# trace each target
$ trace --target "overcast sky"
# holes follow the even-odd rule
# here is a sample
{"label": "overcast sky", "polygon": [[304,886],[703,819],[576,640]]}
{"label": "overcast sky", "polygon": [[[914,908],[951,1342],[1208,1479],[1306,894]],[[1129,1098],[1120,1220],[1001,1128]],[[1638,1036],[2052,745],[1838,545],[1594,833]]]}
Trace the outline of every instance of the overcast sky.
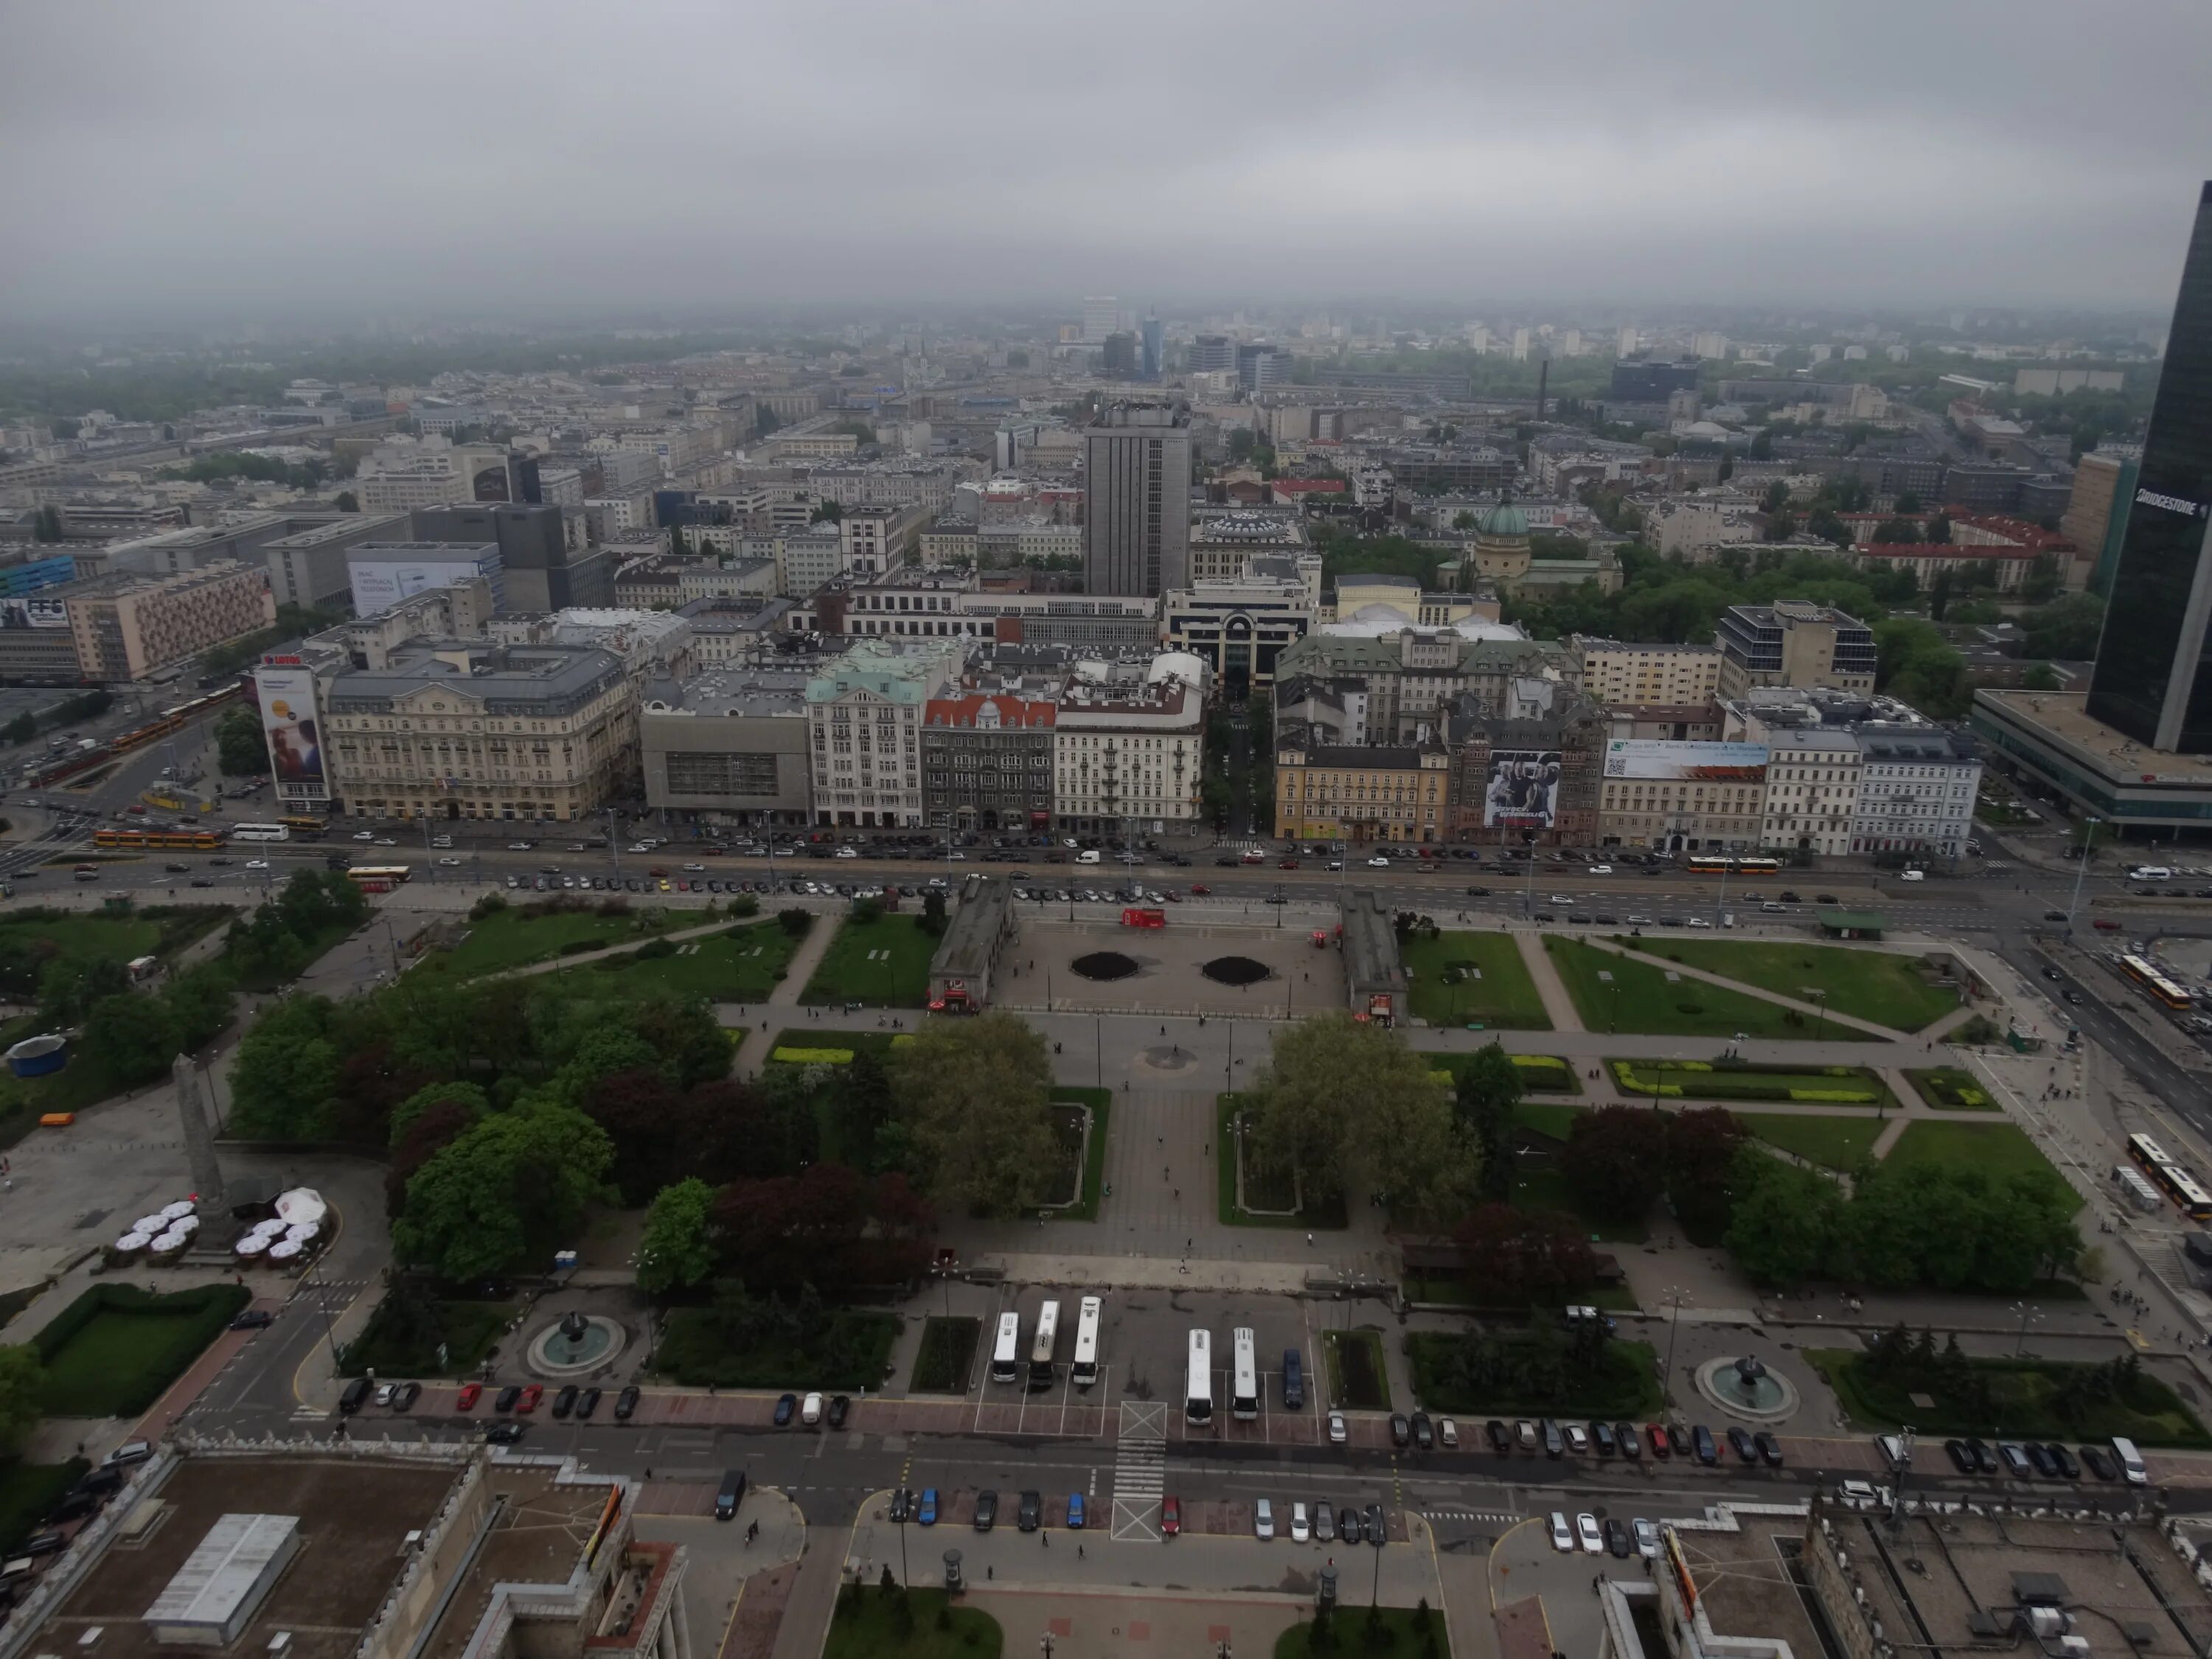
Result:
{"label": "overcast sky", "polygon": [[0,307],[11,315],[244,308],[322,295],[336,308],[1054,299],[1108,291],[1132,304],[1361,295],[1463,302],[1468,317],[1579,304],[2171,305],[2197,191],[2212,169],[2212,4],[2123,0],[1881,0],[1394,5],[827,0],[780,5],[382,0],[374,5],[13,0],[0,27]]}

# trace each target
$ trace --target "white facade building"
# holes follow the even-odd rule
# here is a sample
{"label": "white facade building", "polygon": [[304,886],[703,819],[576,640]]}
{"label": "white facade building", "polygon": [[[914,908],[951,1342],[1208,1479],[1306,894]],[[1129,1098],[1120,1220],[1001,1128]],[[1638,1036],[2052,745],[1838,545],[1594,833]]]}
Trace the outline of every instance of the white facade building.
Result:
{"label": "white facade building", "polygon": [[1963,855],[1969,837],[1983,762],[1951,734],[1938,728],[1876,723],[1861,726],[1856,733],[1862,753],[1862,769],[1850,851],[1866,854],[1896,853],[1955,858]]}
{"label": "white facade building", "polygon": [[1198,817],[1204,737],[1203,701],[1199,689],[1162,668],[1175,659],[1163,656],[1145,679],[1108,679],[1103,664],[1085,663],[1059,702],[1054,731],[1054,812],[1060,828],[1110,834],[1129,830],[1156,835]]}
{"label": "white facade building", "polygon": [[1842,854],[1851,850],[1853,828],[1857,811],[1863,757],[1858,739],[1847,731],[1784,731],[1770,732],[1765,815],[1759,845],[1769,849],[1800,849],[1823,855]]}
{"label": "white facade building", "polygon": [[965,648],[955,641],[916,641],[910,645],[868,639],[857,644],[805,690],[814,820],[819,825],[918,828],[926,823],[920,744],[923,706],[958,670]]}

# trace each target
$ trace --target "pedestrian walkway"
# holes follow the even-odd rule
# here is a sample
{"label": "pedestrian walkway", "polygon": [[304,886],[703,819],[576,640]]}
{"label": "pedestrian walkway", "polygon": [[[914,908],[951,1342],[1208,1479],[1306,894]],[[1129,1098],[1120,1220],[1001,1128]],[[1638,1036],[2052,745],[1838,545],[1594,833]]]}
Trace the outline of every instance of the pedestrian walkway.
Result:
{"label": "pedestrian walkway", "polygon": [[817,1539],[811,1529],[775,1640],[772,1659],[818,1659],[826,1639],[854,1528],[849,1524],[824,1529],[826,1535]]}
{"label": "pedestrian walkway", "polygon": [[1554,1030],[1577,1032],[1585,1030],[1571,995],[1544,945],[1541,934],[1532,931],[1516,930],[1512,937],[1539,994]]}
{"label": "pedestrian walkway", "polygon": [[1153,1401],[1122,1402],[1113,1479],[1110,1537],[1160,1541],[1158,1528],[1164,1484],[1166,1403]]}
{"label": "pedestrian walkway", "polygon": [[776,1017],[779,1012],[793,1012],[801,1006],[801,996],[826,952],[842,920],[842,916],[817,913],[814,922],[787,966],[784,978],[775,985],[761,1009],[761,1021],[757,1029],[749,1031],[738,1050],[734,1063],[734,1073],[742,1079],[759,1077],[784,1021]]}

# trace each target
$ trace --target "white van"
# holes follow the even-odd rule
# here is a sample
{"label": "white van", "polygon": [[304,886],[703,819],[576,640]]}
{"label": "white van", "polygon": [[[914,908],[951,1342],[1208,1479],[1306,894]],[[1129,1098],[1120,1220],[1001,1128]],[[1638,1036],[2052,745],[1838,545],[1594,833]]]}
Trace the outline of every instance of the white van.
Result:
{"label": "white van", "polygon": [[2148,1486],[2147,1468],[2140,1452],[2132,1441],[2125,1437],[2114,1437],[2110,1443],[2126,1484],[2136,1486]]}
{"label": "white van", "polygon": [[2129,872],[2128,879],[2148,882],[2165,882],[2173,879],[2174,872],[2170,866],[2142,866],[2132,868]]}
{"label": "white van", "polygon": [[1909,868],[1902,871],[1900,878],[1906,882],[1920,882],[1925,880],[1925,872],[1917,868]]}
{"label": "white van", "polygon": [[1099,865],[1102,861],[1102,853],[1097,849],[1085,849],[1079,852],[1076,856],[1075,862],[1081,865]]}

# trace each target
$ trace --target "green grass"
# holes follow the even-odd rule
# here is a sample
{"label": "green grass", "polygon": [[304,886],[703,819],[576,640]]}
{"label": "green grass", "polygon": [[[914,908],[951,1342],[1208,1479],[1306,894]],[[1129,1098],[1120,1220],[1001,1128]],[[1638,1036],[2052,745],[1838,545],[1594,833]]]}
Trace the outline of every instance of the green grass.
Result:
{"label": "green grass", "polygon": [[1452,1361],[1468,1336],[1451,1332],[1411,1332],[1404,1338],[1417,1397],[1425,1409],[1467,1414],[1538,1415],[1613,1419],[1648,1419],[1659,1412],[1662,1401],[1652,1346],[1640,1341],[1608,1340],[1596,1366],[1576,1369],[1565,1395],[1528,1396],[1509,1387],[1481,1395],[1466,1389],[1455,1375]]}
{"label": "green grass", "polygon": [[532,909],[515,904],[468,924],[466,936],[454,950],[426,958],[425,967],[460,979],[508,971],[568,955],[648,939],[680,924],[696,925],[696,921],[659,910],[630,910],[617,915],[601,915],[596,908],[581,908],[532,914]]}
{"label": "green grass", "polygon": [[[919,915],[885,915],[867,924],[845,918],[801,995],[800,1002],[809,1005],[860,1003],[871,1006],[921,1007],[927,1003],[929,964],[939,941],[921,929]],[[871,961],[872,953],[889,952]]]}
{"label": "green grass", "polygon": [[1713,1062],[1615,1059],[1606,1062],[1622,1091],[1654,1098],[1729,1101],[1748,1100],[1835,1106],[1883,1107],[1892,1103],[1891,1091],[1878,1075],[1864,1068],[1841,1066],[1794,1068],[1783,1065],[1726,1065]]}
{"label": "green grass", "polygon": [[1720,939],[1668,939],[1642,941],[1647,953],[1807,1001],[1806,988],[1826,990],[1828,1009],[1903,1031],[1917,1030],[1959,1007],[1958,992],[1930,982],[1914,957],[1893,952],[1846,946]]}
{"label": "green grass", "polygon": [[1740,1121],[1760,1139],[1814,1165],[1848,1173],[1867,1159],[1886,1124],[1876,1117],[1814,1115],[1741,1113]]}
{"label": "green grass", "polygon": [[[1510,1202],[1522,1207],[1562,1211],[1580,1219],[1593,1239],[1600,1243],[1639,1244],[1647,1242],[1650,1231],[1642,1221],[1625,1222],[1590,1212],[1555,1164],[1544,1164],[1525,1159],[1520,1161]],[[1571,1135],[1574,1121],[1583,1109],[1553,1102],[1522,1100],[1514,1110],[1516,1126],[1563,1146]]]}
{"label": "green grass", "polygon": [[185,1371],[251,1297],[250,1291],[234,1285],[215,1285],[167,1294],[154,1294],[127,1285],[108,1284],[89,1288],[33,1338],[46,1367],[42,1403],[54,1415],[131,1417],[144,1412]]}
{"label": "green grass", "polygon": [[1949,1111],[1962,1110],[1996,1112],[2002,1109],[1977,1078],[1960,1067],[1944,1066],[1936,1068],[1908,1070],[1905,1074],[1927,1105],[1935,1109]]}
{"label": "green grass", "polygon": [[1911,1123],[1889,1152],[1884,1167],[1908,1167],[1919,1163],[1978,1167],[1998,1180],[2017,1174],[2036,1175],[2069,1192],[2073,1190],[2023,1131],[2008,1123],[1981,1124],[1919,1120]]}
{"label": "green grass", "polygon": [[845,1309],[826,1312],[804,1341],[763,1343],[735,1352],[721,1340],[713,1310],[685,1307],[670,1312],[654,1362],[659,1373],[684,1386],[854,1391],[883,1388],[900,1323],[896,1315]]}
{"label": "green grass", "polygon": [[909,1391],[958,1394],[964,1392],[981,1332],[981,1320],[973,1317],[931,1316],[927,1318],[908,1385]]}
{"label": "green grass", "polygon": [[629,993],[669,992],[684,1000],[699,996],[717,1003],[765,1000],[783,976],[799,943],[773,921],[736,925],[711,937],[674,942],[675,955],[647,957],[637,952],[601,958],[574,969],[580,974],[591,973],[593,981]]}
{"label": "green grass", "polygon": [[[1103,1188],[1103,1167],[1112,1109],[1110,1091],[1098,1088],[1058,1085],[1052,1090],[1051,1103],[1056,1107],[1076,1105],[1090,1108],[1089,1133],[1084,1164],[1077,1176],[1075,1201],[1071,1205],[1038,1212],[1048,1219],[1095,1221]],[[1071,1164],[1077,1151],[1073,1127],[1063,1140],[1063,1158]]]}
{"label": "green grass", "polygon": [[76,1458],[59,1464],[30,1464],[14,1460],[0,1466],[0,1555],[10,1554],[90,1467],[88,1460]]}
{"label": "green grass", "polygon": [[1322,1344],[1324,1362],[1327,1368],[1331,1408],[1349,1410],[1387,1411],[1392,1408],[1387,1368],[1380,1333],[1369,1329],[1324,1332]]}
{"label": "green grass", "polygon": [[[1219,1095],[1216,1100],[1217,1196],[1218,1217],[1224,1225],[1309,1230],[1342,1230],[1349,1224],[1341,1193],[1325,1198],[1310,1198],[1304,1208],[1287,1213],[1254,1214],[1237,1205],[1236,1180],[1238,1153],[1236,1140],[1229,1127],[1243,1097],[1231,1094]],[[1255,1184],[1248,1181],[1248,1192]]]}
{"label": "green grass", "polygon": [[[1547,934],[1543,943],[1589,1030],[1664,1034],[1671,1036],[1728,1037],[1741,1032],[1757,1038],[1804,1040],[1812,1035],[1814,1019],[1739,992],[1684,977],[1668,983],[1665,969],[1638,955],[1619,956],[1577,940]],[[1826,1035],[1838,1041],[1874,1041],[1872,1034],[1829,1024]],[[1597,978],[1601,971],[1613,975],[1611,984]]]}
{"label": "green grass", "polygon": [[[1475,1022],[1493,1029],[1547,1030],[1553,1027],[1512,934],[1453,931],[1431,937],[1423,934],[1407,939],[1401,947],[1413,1014],[1433,1025],[1451,1025]],[[1455,983],[1447,982],[1468,966],[1480,975]]]}
{"label": "green grass", "polygon": [[1314,1644],[1315,1622],[1304,1617],[1280,1633],[1274,1649],[1274,1659],[1328,1659],[1334,1656],[1357,1655],[1364,1659],[1427,1659],[1431,1654],[1449,1654],[1449,1642],[1443,1613],[1436,1608],[1367,1607],[1354,1604],[1347,1582],[1336,1610],[1329,1617],[1330,1632],[1325,1645]]}
{"label": "green grass", "polygon": [[[2069,1372],[2091,1370],[2091,1366],[2032,1359],[1972,1359],[1966,1363],[1990,1387],[1987,1413],[1922,1381],[1903,1389],[1866,1376],[1863,1354],[1855,1350],[1808,1349],[1802,1355],[1827,1380],[1854,1425],[1869,1431],[1893,1428],[1909,1420],[1923,1435],[1976,1435],[2045,1440],[2099,1439],[2120,1435],[2148,1446],[2212,1448],[2212,1435],[2170,1387],[2147,1373],[2140,1374],[2123,1397],[2088,1402],[2078,1419],[2063,1416],[2056,1407],[2060,1384]],[[1931,1395],[1933,1407],[1917,1407],[1909,1397],[1913,1391]]]}
{"label": "green grass", "polygon": [[[161,922],[138,911],[118,915],[41,909],[20,913],[0,923],[0,954],[30,952],[54,959],[82,962],[105,959],[120,963],[155,952],[164,931]],[[210,908],[210,927],[228,913]]]}
{"label": "green grass", "polygon": [[[441,1334],[423,1343],[396,1339],[384,1316],[387,1298],[357,1339],[344,1347],[341,1375],[359,1376],[373,1368],[381,1377],[463,1376],[476,1372],[490,1349],[499,1342],[518,1309],[507,1303],[441,1301],[435,1304],[441,1323]],[[441,1367],[436,1353],[440,1340],[447,1346],[447,1359]]]}
{"label": "green grass", "polygon": [[[1004,1637],[1000,1623],[990,1614],[970,1606],[951,1606],[944,1589],[918,1589],[886,1594],[878,1583],[842,1587],[820,1659],[1000,1659]],[[908,1617],[899,1615],[896,1596],[903,1595]]]}

